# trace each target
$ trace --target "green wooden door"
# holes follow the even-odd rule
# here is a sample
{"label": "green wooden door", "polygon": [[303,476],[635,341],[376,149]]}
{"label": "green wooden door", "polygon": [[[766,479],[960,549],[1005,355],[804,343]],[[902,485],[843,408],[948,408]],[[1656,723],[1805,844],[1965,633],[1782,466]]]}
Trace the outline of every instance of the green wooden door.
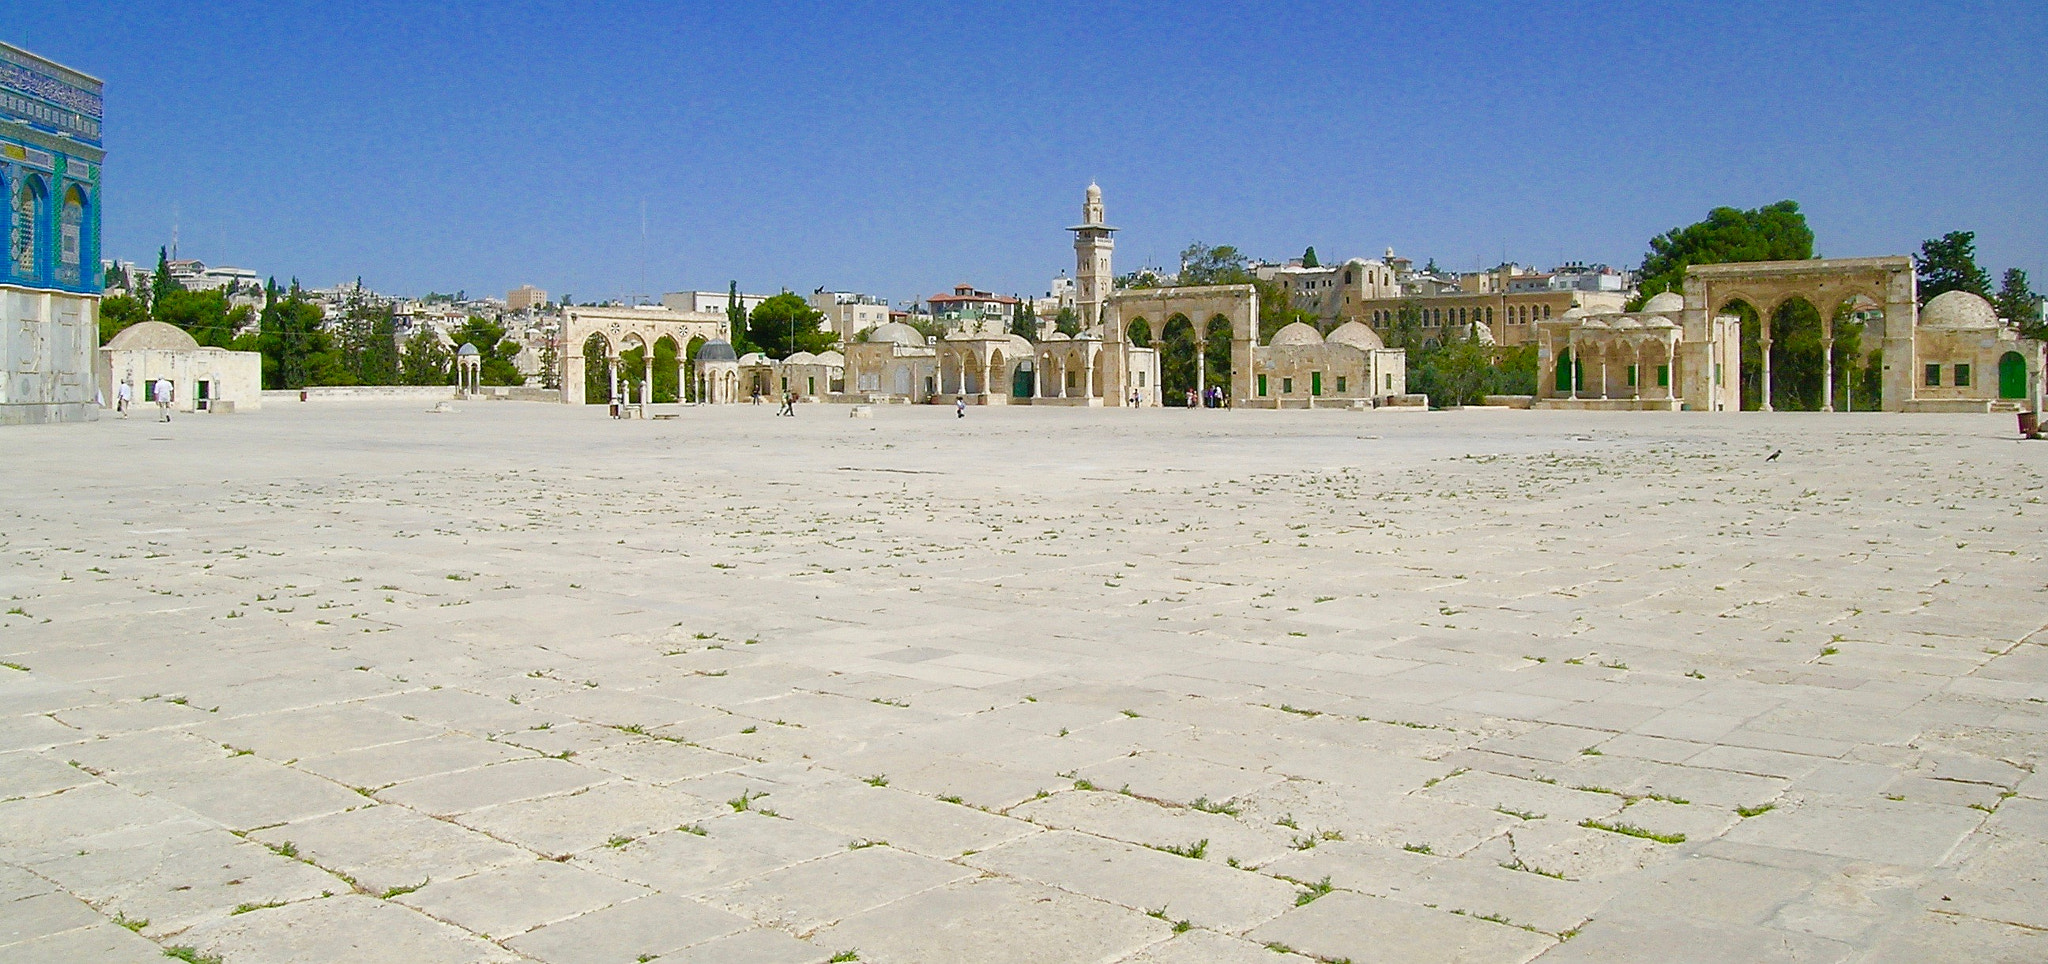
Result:
{"label": "green wooden door", "polygon": [[2001,359],[1999,365],[1999,375],[2000,395],[2001,399],[2021,399],[2026,397],[2027,381],[2026,363],[2024,357],[2017,352],[2007,352]]}
{"label": "green wooden door", "polygon": [[1024,366],[1019,366],[1015,371],[1013,378],[1012,395],[1016,398],[1028,398],[1032,397],[1034,390],[1033,378],[1035,374],[1031,368]]}
{"label": "green wooden door", "polygon": [[1574,361],[1571,354],[1568,350],[1560,353],[1556,368],[1555,381],[1555,391],[1569,393],[1572,389],[1572,372]]}

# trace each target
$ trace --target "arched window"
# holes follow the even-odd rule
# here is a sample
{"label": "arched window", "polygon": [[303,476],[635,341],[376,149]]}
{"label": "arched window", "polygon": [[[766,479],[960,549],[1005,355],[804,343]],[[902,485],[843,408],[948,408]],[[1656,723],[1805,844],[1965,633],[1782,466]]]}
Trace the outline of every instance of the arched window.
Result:
{"label": "arched window", "polygon": [[81,186],[74,185],[65,191],[59,220],[57,262],[57,277],[60,284],[75,286],[83,282],[84,229],[87,199]]}
{"label": "arched window", "polygon": [[45,192],[39,179],[31,175],[22,179],[12,198],[13,231],[11,241],[11,259],[17,276],[24,279],[33,279],[38,276],[40,239],[39,232]]}

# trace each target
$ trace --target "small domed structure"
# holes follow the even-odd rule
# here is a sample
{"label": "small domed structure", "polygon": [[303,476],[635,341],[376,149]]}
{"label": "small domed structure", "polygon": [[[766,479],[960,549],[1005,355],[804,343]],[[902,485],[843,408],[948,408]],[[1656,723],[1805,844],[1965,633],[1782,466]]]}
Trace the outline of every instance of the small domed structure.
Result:
{"label": "small domed structure", "polygon": [[1616,330],[1625,331],[1641,330],[1644,326],[1642,322],[1632,318],[1625,317],[1611,326]]}
{"label": "small domed structure", "polygon": [[1928,328],[1954,330],[1996,329],[2001,325],[1992,306],[1980,296],[1964,291],[1950,291],[1936,296],[1920,311],[1919,326]]}
{"label": "small domed structure", "polygon": [[1270,340],[1269,345],[1274,347],[1289,346],[1309,346],[1323,344],[1324,340],[1314,327],[1297,321],[1282,328]]}
{"label": "small domed structure", "polygon": [[764,365],[768,363],[768,358],[762,353],[757,351],[748,353],[738,358],[738,363],[743,366],[749,366]]}
{"label": "small domed structure", "polygon": [[817,356],[805,351],[798,351],[783,359],[783,364],[792,365],[808,365],[817,363]]}
{"label": "small domed structure", "polygon": [[1561,313],[1560,318],[1567,320],[1572,320],[1586,317],[1588,313],[1586,309],[1578,306],[1574,306]]}
{"label": "small domed structure", "polygon": [[168,323],[157,321],[147,321],[123,329],[104,345],[104,349],[115,350],[172,351],[196,351],[199,347],[195,339],[183,329]]}
{"label": "small domed structure", "polygon": [[872,329],[868,335],[868,342],[889,342],[922,346],[926,344],[925,336],[915,328],[901,322],[891,322]]}
{"label": "small domed structure", "polygon": [[1350,321],[1333,330],[1324,341],[1329,344],[1341,344],[1367,351],[1384,349],[1384,343],[1380,336],[1369,327],[1357,321]]}
{"label": "small domed structure", "polygon": [[1664,291],[1650,297],[1644,304],[1642,311],[1646,313],[1659,314],[1682,312],[1685,306],[1683,297],[1675,292]]}
{"label": "small domed structure", "polygon": [[1045,336],[1042,340],[1047,342],[1058,341],[1068,341],[1072,339],[1066,334],[1061,332],[1055,331]]}
{"label": "small domed structure", "polygon": [[1035,351],[1032,345],[1026,338],[1012,334],[1005,340],[1006,346],[1011,352],[1014,357],[1027,357]]}
{"label": "small domed structure", "polygon": [[463,358],[474,357],[480,355],[478,348],[472,343],[465,342],[456,352],[457,358]]}
{"label": "small domed structure", "polygon": [[737,361],[737,356],[731,343],[722,339],[705,342],[700,346],[695,356],[697,362]]}
{"label": "small domed structure", "polygon": [[835,350],[829,350],[816,356],[814,363],[829,367],[843,367],[845,363],[843,354]]}

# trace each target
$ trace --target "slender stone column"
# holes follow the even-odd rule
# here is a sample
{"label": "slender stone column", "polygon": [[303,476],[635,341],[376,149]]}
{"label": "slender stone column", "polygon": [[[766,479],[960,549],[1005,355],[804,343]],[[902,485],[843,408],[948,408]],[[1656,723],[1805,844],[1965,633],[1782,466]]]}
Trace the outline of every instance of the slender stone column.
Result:
{"label": "slender stone column", "polygon": [[1093,377],[1095,366],[1095,359],[1083,348],[1083,369],[1081,383],[1081,398],[1094,398]]}
{"label": "slender stone column", "polygon": [[1824,367],[1823,397],[1821,411],[1826,412],[1834,412],[1834,397],[1833,380],[1834,368],[1832,354],[1832,344],[1831,330],[1822,342]]}
{"label": "slender stone column", "polygon": [[607,359],[607,363],[610,391],[608,402],[619,402],[619,356],[610,354]]}
{"label": "slender stone column", "polygon": [[1770,317],[1767,313],[1759,311],[1760,354],[1761,360],[1761,385],[1760,410],[1767,412],[1773,411],[1772,398],[1772,372],[1770,352],[1771,346]]}
{"label": "slender stone column", "polygon": [[1578,400],[1579,375],[1582,370],[1581,343],[1575,331],[1568,336],[1567,374],[1568,396],[1570,400]]}
{"label": "slender stone column", "polygon": [[1603,346],[1600,363],[1600,387],[1599,398],[1606,401],[1609,397],[1608,390],[1608,379],[1607,366],[1610,346]]}
{"label": "slender stone column", "polygon": [[641,403],[643,407],[651,403],[652,389],[652,383],[654,371],[652,350],[648,348],[644,363],[643,383],[641,395]]}

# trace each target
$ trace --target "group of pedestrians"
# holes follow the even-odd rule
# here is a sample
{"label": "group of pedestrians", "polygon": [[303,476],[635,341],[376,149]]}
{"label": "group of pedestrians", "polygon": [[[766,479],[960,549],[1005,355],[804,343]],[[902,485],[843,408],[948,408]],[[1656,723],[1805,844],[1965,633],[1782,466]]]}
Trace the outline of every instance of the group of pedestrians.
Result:
{"label": "group of pedestrians", "polygon": [[[1199,394],[1190,387],[1185,394],[1185,406],[1191,410],[1198,407],[1214,409],[1229,408],[1227,397],[1221,386],[1211,386]],[[1135,391],[1132,398],[1136,398]]]}
{"label": "group of pedestrians", "polygon": [[[160,410],[160,422],[171,422],[171,413],[175,395],[175,384],[167,378],[158,378],[151,386],[151,393]],[[132,384],[128,381],[122,381],[115,386],[115,403],[114,407],[118,417],[126,419],[134,403]],[[100,405],[105,406],[103,395],[100,399]]]}

